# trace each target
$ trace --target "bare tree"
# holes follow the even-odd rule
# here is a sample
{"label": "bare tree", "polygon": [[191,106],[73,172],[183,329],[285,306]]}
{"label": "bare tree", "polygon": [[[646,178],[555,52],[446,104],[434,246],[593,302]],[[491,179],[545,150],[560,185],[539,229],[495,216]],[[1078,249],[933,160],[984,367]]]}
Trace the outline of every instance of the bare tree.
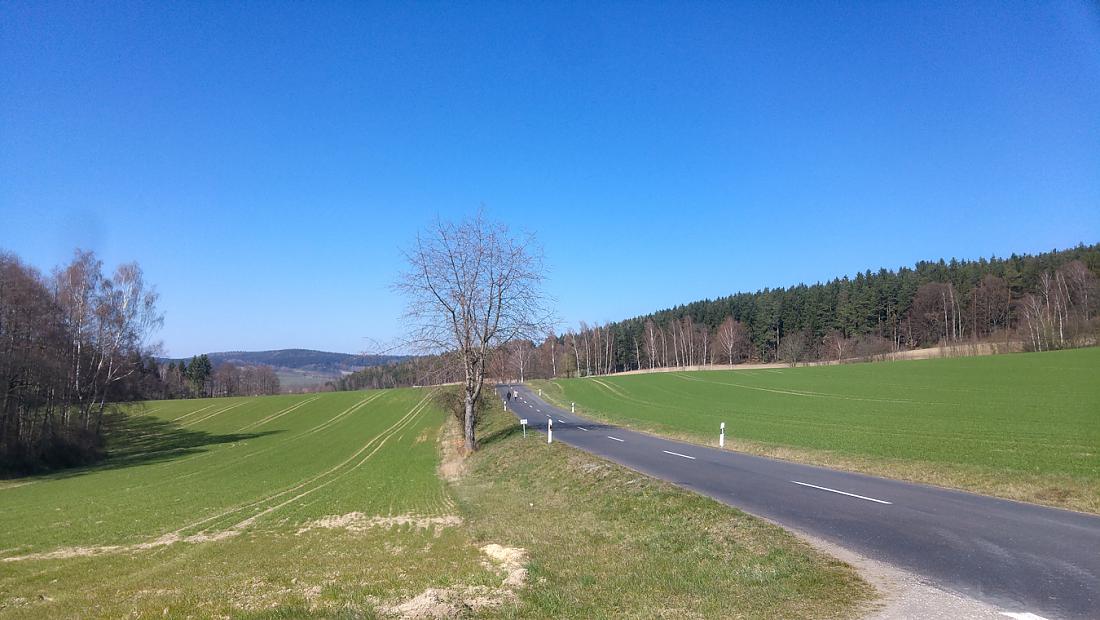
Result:
{"label": "bare tree", "polygon": [[557,337],[552,330],[547,332],[547,342],[549,346],[551,365],[551,371],[550,378],[556,378],[558,374],[556,353]]}
{"label": "bare tree", "polygon": [[219,396],[235,396],[242,394],[242,385],[243,379],[241,371],[234,365],[228,362],[221,362],[214,371],[212,378],[212,395],[216,397]]}
{"label": "bare tree", "polygon": [[[525,381],[527,368],[528,370],[534,348],[532,342],[525,340],[514,340],[504,344],[504,348],[508,355],[509,361],[509,365],[519,373],[511,376],[517,376],[521,383]],[[501,376],[508,376],[505,371]]]}
{"label": "bare tree", "polygon": [[581,320],[580,325],[580,331],[583,337],[585,349],[585,376],[592,374],[591,354],[589,336],[590,330],[585,322]]}
{"label": "bare tree", "polygon": [[1048,271],[1040,274],[1035,293],[1026,295],[1019,302],[1018,309],[1027,332],[1027,348],[1038,351],[1056,349],[1076,345],[1082,330],[1087,329],[1089,314],[1089,292],[1095,285],[1095,278],[1075,261],[1052,273]]}
{"label": "bare tree", "polygon": [[778,357],[793,367],[803,360],[807,353],[807,339],[802,331],[795,332],[786,334],[777,351]]}
{"label": "bare tree", "polygon": [[702,353],[701,362],[705,365],[710,363],[710,360],[708,356],[708,348],[710,336],[710,330],[704,325],[700,325],[698,329],[702,340]]}
{"label": "bare tree", "polygon": [[837,361],[842,360],[849,352],[852,342],[850,339],[846,338],[844,334],[838,330],[835,329],[828,332],[823,339],[823,344],[831,355],[835,354]]}
{"label": "bare tree", "polygon": [[569,332],[568,336],[571,341],[573,350],[573,364],[575,376],[580,376],[580,364],[581,364],[578,346],[575,332]]}
{"label": "bare tree", "polygon": [[729,315],[719,326],[717,335],[720,346],[725,350],[727,362],[733,364],[742,359],[751,342],[747,329],[744,324]]}
{"label": "bare tree", "polygon": [[1095,290],[1097,286],[1097,279],[1084,263],[1079,260],[1075,260],[1068,263],[1058,270],[1066,283],[1068,295],[1072,303],[1076,305],[1085,324],[1092,320],[1090,304],[1094,304],[1096,299]]}
{"label": "bare tree", "polygon": [[645,348],[650,369],[655,367],[658,356],[658,351],[656,329],[655,322],[651,319],[647,319],[645,323]]}
{"label": "bare tree", "polygon": [[1007,282],[1002,278],[988,273],[973,291],[971,297],[972,331],[975,335],[989,335],[1006,326],[1008,320],[1011,302],[1010,291]]}
{"label": "bare tree", "polygon": [[654,352],[654,356],[657,360],[656,367],[666,367],[670,365],[668,354],[668,340],[666,336],[665,324],[658,324],[656,328],[656,335]]}
{"label": "bare tree", "polygon": [[47,280],[12,257],[0,253],[0,416],[0,469],[30,470],[43,465],[89,462],[102,455],[102,425],[109,401],[127,397],[154,372],[153,349],[145,341],[161,322],[155,290],[145,285],[140,268],[133,263],[120,266],[109,279],[102,273],[102,264],[93,253],[78,251],[70,264],[58,270]]}
{"label": "bare tree", "polygon": [[552,323],[542,285],[545,278],[542,255],[532,236],[514,237],[503,224],[488,221],[480,214],[459,222],[437,221],[431,228],[418,236],[414,247],[406,253],[409,267],[394,286],[407,298],[411,345],[421,350],[438,353],[453,351],[462,369],[464,397],[463,423],[466,450],[476,450],[475,429],[477,403],[481,395],[490,353],[497,345],[517,339],[530,339],[547,330]]}
{"label": "bare tree", "polygon": [[915,294],[910,311],[910,317],[914,323],[913,328],[916,332],[916,341],[925,346],[929,346],[939,341],[947,344],[958,341],[962,337],[961,316],[954,286],[950,283],[930,282],[921,286]]}
{"label": "bare tree", "polygon": [[110,279],[102,275],[102,264],[92,252],[77,251],[72,263],[54,274],[57,299],[71,329],[70,384],[81,426],[99,433],[109,390],[113,384],[130,376],[137,369],[130,352],[144,348],[146,338],[163,323],[163,319],[155,307],[160,296],[151,288],[146,288],[140,267],[135,263],[121,264]]}

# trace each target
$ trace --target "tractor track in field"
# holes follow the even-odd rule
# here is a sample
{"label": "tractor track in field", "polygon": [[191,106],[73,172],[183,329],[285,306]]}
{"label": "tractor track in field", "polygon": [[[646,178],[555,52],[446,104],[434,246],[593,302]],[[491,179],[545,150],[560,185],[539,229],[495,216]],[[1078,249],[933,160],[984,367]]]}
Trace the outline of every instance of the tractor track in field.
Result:
{"label": "tractor track in field", "polygon": [[179,426],[186,428],[213,418],[223,413],[252,402],[249,400],[242,400],[242,401],[220,409],[196,419],[192,420]]}
{"label": "tractor track in field", "polygon": [[294,411],[299,408],[319,399],[321,395],[318,395],[290,406],[272,414],[262,419],[246,425],[236,430],[238,433],[257,428],[275,420]]}
{"label": "tractor track in field", "polygon": [[218,403],[212,403],[206,406],[180,415],[174,418],[172,418],[168,421],[177,422],[215,406]]}
{"label": "tractor track in field", "polygon": [[[61,548],[52,551],[0,558],[0,562],[81,558],[107,554],[147,550],[170,545],[178,542],[195,543],[223,540],[238,535],[261,518],[324,488],[358,469],[374,456],[393,436],[401,432],[419,418],[426,409],[433,393],[429,393],[401,417],[369,440],[357,450],[338,464],[279,491],[192,522],[143,542],[126,545],[109,545]],[[329,420],[299,435],[298,437],[314,433],[350,415],[378,397],[373,395],[346,409]],[[252,509],[259,511],[223,529],[213,529],[217,521],[236,515]],[[288,499],[279,500],[296,491],[300,491]],[[196,529],[200,531],[188,534],[184,533]],[[278,502],[266,506],[270,502]]]}
{"label": "tractor track in field", "polygon": [[856,397],[830,393],[804,390],[788,390],[762,387],[736,383],[713,381],[692,377],[682,373],[670,373],[675,377],[685,380],[716,385],[730,386],[745,389],[785,395],[818,398],[828,398],[842,400],[899,404],[929,405],[942,406],[960,406],[959,403],[924,401],[919,401],[907,399],[893,399],[866,397]]}
{"label": "tractor track in field", "polygon": [[[318,431],[318,429],[326,428],[336,422],[379,397],[382,393],[375,393],[358,402],[318,425],[299,433],[285,438],[273,444],[254,451],[245,453],[212,467],[176,476],[172,478],[156,482],[124,488],[124,492],[153,488],[195,476],[219,471],[253,457],[263,454]],[[214,456],[221,452],[215,450],[208,450],[197,454],[173,461],[151,465],[149,467],[164,467],[178,465],[202,458]]]}

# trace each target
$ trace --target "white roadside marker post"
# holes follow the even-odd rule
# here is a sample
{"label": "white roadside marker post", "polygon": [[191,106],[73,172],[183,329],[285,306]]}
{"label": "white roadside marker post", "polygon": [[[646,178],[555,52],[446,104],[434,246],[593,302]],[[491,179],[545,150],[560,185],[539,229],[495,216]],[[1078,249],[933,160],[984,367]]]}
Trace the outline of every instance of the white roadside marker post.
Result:
{"label": "white roadside marker post", "polygon": [[571,402],[571,413],[575,413],[575,402]]}
{"label": "white roadside marker post", "polygon": [[539,396],[542,397],[543,393],[542,389],[540,387],[539,392]]}
{"label": "white roadside marker post", "polygon": [[524,418],[519,420],[523,428],[523,433],[524,439],[526,436],[526,427],[528,423],[528,419]]}
{"label": "white roadside marker post", "polygon": [[547,429],[547,442],[548,444],[552,443],[552,428],[553,420],[550,418],[548,418]]}
{"label": "white roadside marker post", "polygon": [[724,448],[725,425],[725,421],[720,424],[720,433],[719,444],[720,448]]}

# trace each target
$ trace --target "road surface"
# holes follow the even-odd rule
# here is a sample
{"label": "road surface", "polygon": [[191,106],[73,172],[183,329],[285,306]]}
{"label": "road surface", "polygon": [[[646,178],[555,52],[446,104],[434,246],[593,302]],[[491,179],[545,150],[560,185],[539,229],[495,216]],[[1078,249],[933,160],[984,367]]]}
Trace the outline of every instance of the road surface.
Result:
{"label": "road surface", "polygon": [[833,470],[669,440],[585,419],[550,405],[524,386],[497,386],[502,399],[511,388],[520,396],[509,401],[509,410],[545,436],[548,418],[553,418],[553,439],[713,498],[736,508],[913,572],[940,587],[995,605],[1009,614],[1032,614],[1044,618],[1100,619],[1100,517],[928,486]]}

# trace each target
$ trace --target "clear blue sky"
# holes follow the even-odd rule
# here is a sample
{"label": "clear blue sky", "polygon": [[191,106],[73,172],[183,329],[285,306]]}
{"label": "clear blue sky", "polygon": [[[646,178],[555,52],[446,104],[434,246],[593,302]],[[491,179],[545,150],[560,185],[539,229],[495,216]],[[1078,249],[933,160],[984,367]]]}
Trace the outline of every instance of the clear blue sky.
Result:
{"label": "clear blue sky", "polygon": [[1090,2],[793,3],[266,3],[238,2],[62,3],[0,2],[0,247],[45,270],[68,259],[75,245],[96,250],[110,264],[136,259],[160,290],[167,323],[159,336],[174,356],[214,350],[301,347],[353,352],[399,335],[402,303],[387,288],[402,266],[398,250],[437,215],[454,219],[484,206],[490,215],[538,234],[552,268],[549,290],[566,322],[614,320],[705,297],[818,280],[917,260],[1040,251],[1100,240],[1100,10]]}

